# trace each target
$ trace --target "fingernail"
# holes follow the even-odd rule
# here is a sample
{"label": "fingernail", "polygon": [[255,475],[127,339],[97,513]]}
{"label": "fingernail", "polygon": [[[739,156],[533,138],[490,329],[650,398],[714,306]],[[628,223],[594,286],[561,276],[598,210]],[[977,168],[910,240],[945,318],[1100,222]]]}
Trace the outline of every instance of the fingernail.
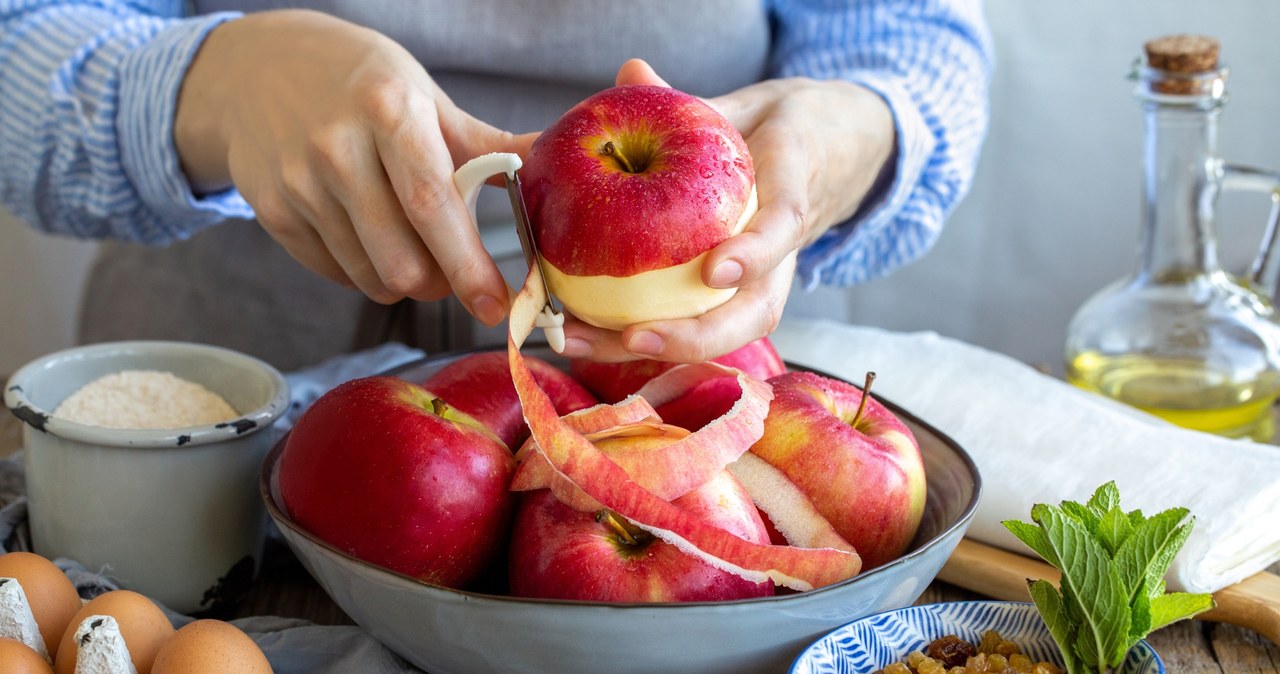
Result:
{"label": "fingernail", "polygon": [[737,261],[731,260],[727,260],[717,265],[712,272],[710,286],[718,288],[725,288],[731,286],[741,279],[743,272],[743,268]]}
{"label": "fingernail", "polygon": [[564,347],[561,355],[568,358],[585,358],[590,356],[592,349],[590,343],[580,338],[570,337],[566,337]]}
{"label": "fingernail", "polygon": [[488,295],[484,295],[475,300],[472,306],[473,312],[482,322],[491,327],[496,325],[504,319],[506,311],[504,306],[494,297]]}
{"label": "fingernail", "polygon": [[626,348],[632,353],[640,355],[655,356],[660,354],[664,347],[664,341],[662,337],[656,333],[649,331],[641,331],[634,334],[629,341]]}

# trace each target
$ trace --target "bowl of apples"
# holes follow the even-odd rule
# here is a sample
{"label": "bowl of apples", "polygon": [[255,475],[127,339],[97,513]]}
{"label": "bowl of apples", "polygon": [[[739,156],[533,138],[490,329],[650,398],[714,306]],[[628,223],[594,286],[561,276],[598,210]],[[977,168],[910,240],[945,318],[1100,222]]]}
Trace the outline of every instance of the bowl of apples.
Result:
{"label": "bowl of apples", "polygon": [[[670,501],[683,521],[644,510],[581,477],[582,487],[556,483],[557,472],[525,467],[558,463],[537,452],[513,381],[508,352],[488,349],[433,357],[339,386],[315,403],[265,460],[260,486],[268,511],[300,561],[341,608],[382,643],[425,671],[450,672],[634,671],[781,672],[814,640],[849,621],[913,603],[936,575],[970,524],[981,491],[977,468],[961,446],[909,412],[820,372],[786,366],[765,338],[720,359],[734,369],[656,366],[645,363],[611,366],[564,361],[546,347],[525,348],[520,357],[563,420],[605,414],[605,425],[646,399],[666,417],[647,411],[637,430],[583,434],[617,462],[640,474],[623,454],[646,455],[695,435],[710,434],[721,444],[750,404],[741,379],[769,396],[749,450],[690,492]],[[780,551],[811,549],[817,561],[770,556]],[[607,503],[581,508],[581,488]],[[831,549],[844,539],[854,539],[855,554]],[[654,421],[654,416],[696,427],[694,432]],[[576,456],[560,468],[572,476],[583,460]],[[830,527],[803,506],[827,510]],[[616,398],[635,385],[641,390],[612,404],[598,400]],[[854,572],[832,557],[861,559]],[[760,466],[743,472],[744,455]],[[683,472],[663,463],[662,473]]]}
{"label": "bowl of apples", "polygon": [[472,158],[454,174],[460,196],[472,204],[482,184],[503,172],[531,264],[528,277],[511,304],[507,347],[441,356],[341,384],[313,403],[265,461],[260,487],[269,512],[304,565],[346,614],[392,650],[429,672],[778,672],[820,635],[860,617],[913,603],[933,579],[971,522],[981,490],[977,469],[961,446],[908,412],[836,377],[786,366],[766,338],[708,362],[671,366],[644,361],[612,365],[563,360],[548,348],[524,344],[537,325],[554,345],[562,319],[548,292],[575,318],[603,328],[698,316],[735,299],[733,289],[710,289],[701,278],[710,250],[749,227],[758,206],[749,146],[728,119],[699,98],[665,87],[633,84],[604,90],[574,107],[539,136],[526,158],[499,153]]}

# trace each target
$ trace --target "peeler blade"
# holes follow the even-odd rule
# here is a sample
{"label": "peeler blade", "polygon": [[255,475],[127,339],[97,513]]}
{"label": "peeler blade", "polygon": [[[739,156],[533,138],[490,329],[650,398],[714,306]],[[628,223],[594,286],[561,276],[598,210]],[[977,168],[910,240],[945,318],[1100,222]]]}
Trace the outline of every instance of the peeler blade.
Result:
{"label": "peeler blade", "polygon": [[522,193],[520,180],[518,171],[512,171],[504,175],[507,192],[515,218],[517,232],[526,261],[530,268],[537,265],[542,279],[542,283],[547,301],[547,306],[554,315],[560,312],[546,283],[546,270],[538,253],[534,234]]}

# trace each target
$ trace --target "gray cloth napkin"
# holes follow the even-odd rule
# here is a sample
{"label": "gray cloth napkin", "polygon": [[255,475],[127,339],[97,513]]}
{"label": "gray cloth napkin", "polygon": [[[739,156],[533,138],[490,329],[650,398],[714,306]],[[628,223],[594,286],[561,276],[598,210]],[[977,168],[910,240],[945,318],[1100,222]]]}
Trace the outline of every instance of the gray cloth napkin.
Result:
{"label": "gray cloth napkin", "polygon": [[[251,636],[263,651],[276,674],[347,674],[354,672],[373,674],[413,674],[421,671],[385,647],[358,626],[324,626],[301,620],[270,616],[257,616],[230,621]],[[423,356],[420,350],[392,343],[344,356],[286,375],[291,391],[291,407],[272,429],[272,433],[283,434],[310,404],[335,385],[354,378],[384,371]],[[0,462],[0,552],[30,549],[22,453],[18,453]],[[60,558],[52,561],[65,572],[84,600],[120,587],[113,580],[71,559]],[[194,619],[161,606],[177,628]],[[278,536],[274,529],[269,535]]]}

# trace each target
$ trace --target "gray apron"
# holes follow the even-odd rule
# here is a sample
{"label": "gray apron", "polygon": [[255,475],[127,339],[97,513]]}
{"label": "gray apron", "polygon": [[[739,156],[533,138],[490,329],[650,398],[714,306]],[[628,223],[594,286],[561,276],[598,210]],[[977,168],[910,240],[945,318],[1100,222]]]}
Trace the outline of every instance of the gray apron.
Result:
{"label": "gray apron", "polygon": [[[613,83],[616,68],[628,58],[643,57],[676,88],[706,96],[721,94],[759,80],[765,73],[770,27],[760,0],[630,0],[624,3],[595,0],[321,0],[304,4],[293,0],[195,0],[195,13],[225,10],[251,11],[305,5],[378,30],[406,47],[460,107],[492,125],[518,133],[543,129],[573,104]],[[384,307],[305,270],[252,221],[229,221],[164,248],[120,243],[104,243],[90,274],[80,317],[80,341],[93,342],[126,339],[172,339],[218,344],[257,356],[287,371],[339,354],[393,340],[435,352],[503,341],[503,329],[488,329],[471,319],[454,299],[431,303],[407,301]],[[525,275],[506,197],[500,190],[485,189],[478,208],[481,231],[509,281],[517,285]]]}

